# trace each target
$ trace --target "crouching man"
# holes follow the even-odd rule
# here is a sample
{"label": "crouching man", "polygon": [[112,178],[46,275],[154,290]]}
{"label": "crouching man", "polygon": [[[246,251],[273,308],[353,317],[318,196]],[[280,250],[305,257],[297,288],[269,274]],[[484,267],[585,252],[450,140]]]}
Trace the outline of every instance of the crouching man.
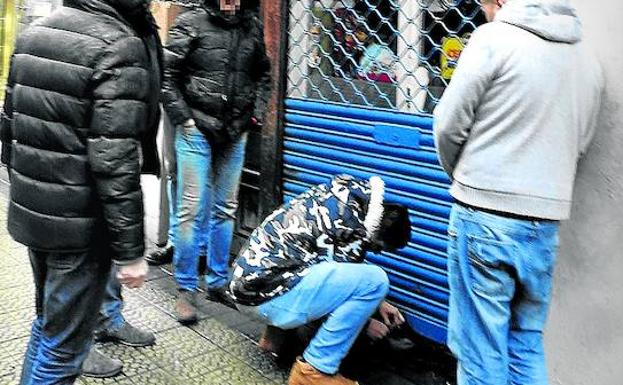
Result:
{"label": "crouching man", "polygon": [[402,316],[395,308],[383,302],[389,288],[388,276],[378,267],[362,263],[366,251],[394,250],[405,246],[410,238],[410,223],[407,209],[401,205],[384,203],[384,182],[377,176],[367,181],[343,175],[335,178],[328,184],[318,186],[301,195],[271,214],[251,236],[248,244],[235,263],[229,293],[241,311],[251,313],[270,325],[284,329],[291,329],[328,316],[301,357],[295,362],[287,385],[345,385],[357,383],[337,374],[340,364],[371,315],[378,309],[383,317],[391,323],[402,322]]}

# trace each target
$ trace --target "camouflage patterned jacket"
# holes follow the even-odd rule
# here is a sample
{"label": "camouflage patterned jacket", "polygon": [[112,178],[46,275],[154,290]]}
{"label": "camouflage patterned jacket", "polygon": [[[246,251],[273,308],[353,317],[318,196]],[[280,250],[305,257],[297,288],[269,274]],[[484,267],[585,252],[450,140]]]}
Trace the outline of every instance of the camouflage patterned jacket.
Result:
{"label": "camouflage patterned jacket", "polygon": [[384,182],[378,177],[372,177],[369,181],[357,179],[347,175],[336,176],[329,184],[317,186],[302,194],[271,214],[252,234],[247,245],[241,252],[234,265],[233,275],[229,287],[229,293],[238,304],[249,306],[256,306],[288,291],[307,273],[309,267],[322,261],[333,260],[339,262],[362,262],[365,255],[363,243],[372,237],[379,227],[383,211]]}

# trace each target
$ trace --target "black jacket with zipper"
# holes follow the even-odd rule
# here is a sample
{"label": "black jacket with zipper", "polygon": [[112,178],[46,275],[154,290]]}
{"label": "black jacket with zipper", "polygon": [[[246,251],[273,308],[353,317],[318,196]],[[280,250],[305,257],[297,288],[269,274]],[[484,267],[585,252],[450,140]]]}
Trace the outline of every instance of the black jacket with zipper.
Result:
{"label": "black jacket with zipper", "polygon": [[270,62],[266,55],[262,24],[255,11],[243,9],[234,16],[224,14],[217,9],[215,1],[206,0],[206,4],[179,15],[170,31],[167,45],[165,49],[165,79],[163,89],[164,108],[173,124],[180,125],[191,118],[195,120],[198,128],[215,144],[225,143],[235,140],[243,132],[249,128],[252,116],[262,121],[265,113],[270,91]]}
{"label": "black jacket with zipper", "polygon": [[11,179],[8,230],[15,240],[35,250],[62,252],[76,252],[88,250],[96,241],[110,244],[114,253],[111,257],[119,264],[131,263],[144,255],[143,204],[140,183],[140,153],[144,154],[144,166],[152,171],[158,167],[155,155],[155,136],[159,120],[158,98],[161,82],[161,47],[156,28],[143,0],[65,0],[65,6],[26,29],[19,37],[12,59],[1,127],[3,147],[2,160],[9,166]]}

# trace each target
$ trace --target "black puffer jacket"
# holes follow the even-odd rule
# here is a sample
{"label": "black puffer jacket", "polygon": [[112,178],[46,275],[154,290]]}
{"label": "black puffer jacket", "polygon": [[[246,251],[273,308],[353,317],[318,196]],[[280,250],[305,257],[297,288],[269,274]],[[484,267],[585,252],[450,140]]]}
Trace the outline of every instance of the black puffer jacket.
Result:
{"label": "black puffer jacket", "polygon": [[182,14],[177,19],[169,33],[169,38],[165,53],[165,78],[163,94],[165,110],[175,125],[179,125],[192,118],[196,121],[198,128],[214,143],[225,143],[235,139],[249,127],[252,117],[262,120],[265,112],[270,90],[270,63],[266,55],[262,23],[251,9],[243,9],[235,16],[225,15],[216,8],[217,1],[207,0],[205,5]]}
{"label": "black puffer jacket", "polygon": [[[64,7],[27,29],[18,39],[12,61],[2,121],[3,163],[9,163],[11,174],[11,198],[8,221],[9,232],[17,241],[35,249],[49,251],[83,251],[98,240],[110,243],[114,252],[113,259],[120,264],[127,264],[142,256],[144,251],[143,206],[140,182],[139,149],[141,141],[153,143],[158,122],[158,99],[160,84],[159,42],[151,16],[145,13],[144,0],[66,0]],[[144,146],[142,153],[153,153],[155,148]]]}

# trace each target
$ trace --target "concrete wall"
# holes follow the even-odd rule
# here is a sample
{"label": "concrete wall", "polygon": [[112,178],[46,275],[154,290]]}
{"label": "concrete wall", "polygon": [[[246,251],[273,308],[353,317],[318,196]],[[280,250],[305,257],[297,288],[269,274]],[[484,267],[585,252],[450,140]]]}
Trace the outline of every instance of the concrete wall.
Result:
{"label": "concrete wall", "polygon": [[564,225],[556,277],[554,298],[546,338],[546,346],[552,384],[577,385],[623,385],[623,64],[623,47],[620,39],[623,35],[623,2],[619,0],[604,0],[597,3],[586,0],[570,0],[577,8],[585,26],[585,40],[602,62],[607,81],[607,89],[596,138],[589,152],[580,166],[572,220]]}

